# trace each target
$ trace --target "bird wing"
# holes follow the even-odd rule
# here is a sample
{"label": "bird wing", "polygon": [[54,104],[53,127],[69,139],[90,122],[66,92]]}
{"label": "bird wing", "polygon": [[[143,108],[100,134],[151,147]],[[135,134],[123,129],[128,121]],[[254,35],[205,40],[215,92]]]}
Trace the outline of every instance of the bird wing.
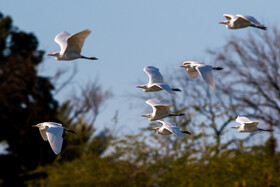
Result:
{"label": "bird wing", "polygon": [[258,121],[254,121],[250,122],[245,122],[244,124],[245,128],[248,127],[257,127],[258,123]]}
{"label": "bird wing", "polygon": [[171,94],[176,95],[176,94],[168,84],[160,83],[153,83],[155,84],[161,88],[165,90]]}
{"label": "bird wing", "polygon": [[39,131],[44,141],[48,141],[47,135],[46,132],[48,128],[48,127],[44,129],[39,129]]}
{"label": "bird wing", "polygon": [[66,52],[72,53],[76,53],[80,54],[81,52],[82,47],[84,44],[85,40],[91,32],[90,30],[86,29],[86,30],[76,33],[67,38],[67,47],[65,51]]}
{"label": "bird wing", "polygon": [[165,105],[170,106],[166,103],[165,103],[161,100],[157,98],[154,98],[147,100],[146,103],[153,107],[154,106],[161,105]]}
{"label": "bird wing", "polygon": [[237,122],[241,124],[246,123],[248,123],[253,122],[251,120],[246,117],[242,116],[238,116],[236,120],[236,122]]}
{"label": "bird wing", "polygon": [[71,37],[71,34],[65,31],[63,32],[62,32],[57,35],[56,34],[55,41],[57,43],[58,43],[61,49],[61,52],[64,53],[65,49],[66,51],[67,43],[67,39],[70,35]]}
{"label": "bird wing", "polygon": [[253,23],[257,25],[261,25],[253,16],[243,15],[237,15],[238,19],[239,20],[243,20],[244,21]]}
{"label": "bird wing", "polygon": [[204,80],[209,86],[212,90],[215,86],[215,82],[214,77],[212,73],[212,66],[208,65],[201,64],[196,67],[196,68],[201,76]]}
{"label": "bird wing", "polygon": [[224,17],[228,20],[230,20],[234,17],[236,16],[229,14],[223,14]]}
{"label": "bird wing", "polygon": [[[166,129],[180,137],[184,137],[183,133],[182,133],[178,127],[178,125],[177,127],[174,123],[163,121],[161,121],[161,122]],[[160,121],[159,119],[158,121]]]}
{"label": "bird wing", "polygon": [[257,126],[258,125],[258,121],[253,121],[249,119],[246,117],[242,116],[238,116],[236,120],[236,122],[241,123],[239,124],[244,124],[246,126]]}
{"label": "bird wing", "polygon": [[164,82],[161,73],[160,73],[158,68],[151,66],[147,66],[144,68],[144,72],[146,72],[149,77],[149,84],[158,83],[162,83]]}
{"label": "bird wing", "polygon": [[237,19],[236,20],[237,22],[242,23],[242,22],[248,24],[246,23],[250,23],[252,22],[248,19],[246,19],[248,18],[242,15],[237,15]]}
{"label": "bird wing", "polygon": [[191,79],[193,79],[197,77],[198,75],[198,71],[196,70],[190,69],[186,69],[188,74]]}
{"label": "bird wing", "polygon": [[47,137],[51,147],[55,154],[59,154],[61,151],[63,140],[62,136],[64,128],[62,127],[51,127],[46,131]]}
{"label": "bird wing", "polygon": [[155,108],[156,114],[156,115],[163,114],[169,114],[170,113],[169,108],[169,106],[167,105],[157,105],[152,108]]}

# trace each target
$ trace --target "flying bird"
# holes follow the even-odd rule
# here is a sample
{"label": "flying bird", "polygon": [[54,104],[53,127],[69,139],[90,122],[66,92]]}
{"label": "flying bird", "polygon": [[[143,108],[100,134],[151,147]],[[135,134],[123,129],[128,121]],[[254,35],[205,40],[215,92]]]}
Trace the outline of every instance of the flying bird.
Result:
{"label": "flying bird", "polygon": [[151,121],[159,120],[160,119],[171,116],[179,116],[186,115],[182,113],[178,114],[174,114],[170,113],[169,108],[170,105],[167,104],[162,102],[161,100],[157,98],[153,98],[146,101],[146,103],[150,105],[153,109],[153,113],[142,115],[142,117],[146,117]]}
{"label": "flying bird", "polygon": [[239,132],[247,132],[264,131],[274,131],[270,129],[261,129],[257,127],[257,126],[259,122],[257,121],[253,121],[247,118],[248,117],[238,116],[236,120],[236,122],[240,123],[242,125],[239,125],[231,127],[232,128],[238,129],[236,130]]}
{"label": "flying bird", "polygon": [[56,35],[55,40],[56,43],[58,43],[61,49],[61,51],[59,52],[55,52],[47,55],[49,56],[53,56],[57,59],[55,60],[65,60],[67,61],[76,59],[80,58],[92,60],[99,60],[95,57],[86,57],[81,55],[80,53],[86,38],[87,38],[91,31],[87,29],[86,30],[76,33],[71,35],[71,34],[65,31],[60,33],[61,34]]}
{"label": "flying bird", "polygon": [[243,15],[235,15],[226,14],[222,15],[226,18],[226,21],[220,22],[218,23],[223,24],[225,24],[227,29],[238,29],[247,27],[251,26],[250,27],[260,28],[258,29],[266,30],[266,27],[258,22],[253,16]]}
{"label": "flying bird", "polygon": [[51,122],[43,122],[36,125],[31,126],[34,127],[38,127],[43,140],[48,141],[52,149],[57,156],[61,151],[63,140],[62,135],[64,130],[72,133],[76,133],[73,130],[67,129],[60,124],[59,123]]}
{"label": "flying bird", "polygon": [[190,78],[193,79],[197,77],[199,72],[201,76],[211,89],[213,89],[215,86],[215,82],[214,77],[212,73],[212,70],[221,70],[224,68],[220,67],[213,67],[213,66],[202,63],[201,63],[194,61],[185,61],[183,66],[179,66],[185,68],[186,71]]}
{"label": "flying bird", "polygon": [[176,88],[172,88],[166,83],[165,83],[161,74],[159,71],[159,69],[153,66],[147,66],[143,68],[144,72],[146,72],[149,77],[149,81],[148,84],[143,85],[139,86],[136,87],[138,88],[142,88],[144,92],[153,92],[162,90],[166,90],[167,91],[171,94],[175,95],[177,94],[173,91],[181,91],[181,90]]}
{"label": "flying bird", "polygon": [[183,133],[188,134],[192,134],[188,131],[181,131],[175,123],[164,121],[158,120],[156,121],[162,124],[162,126],[160,127],[156,127],[151,130],[153,130],[157,131],[158,134],[164,135],[175,134],[180,137],[184,137]]}

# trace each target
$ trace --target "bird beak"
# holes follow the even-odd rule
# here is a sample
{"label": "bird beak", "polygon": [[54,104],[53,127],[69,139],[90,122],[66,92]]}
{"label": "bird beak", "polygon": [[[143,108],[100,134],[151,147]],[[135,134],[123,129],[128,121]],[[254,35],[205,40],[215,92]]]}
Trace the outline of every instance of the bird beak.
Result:
{"label": "bird beak", "polygon": [[137,86],[137,88],[143,88],[143,86]]}
{"label": "bird beak", "polygon": [[185,68],[185,66],[181,66],[179,67]]}
{"label": "bird beak", "polygon": [[232,126],[234,127],[230,127],[233,128],[238,129],[238,126]]}
{"label": "bird beak", "polygon": [[55,54],[51,53],[52,54],[47,54],[47,56],[55,56]]}
{"label": "bird beak", "polygon": [[219,24],[226,24],[226,22],[219,22]]}
{"label": "bird beak", "polygon": [[152,130],[156,130],[156,128],[152,128]]}
{"label": "bird beak", "polygon": [[141,117],[148,117],[148,115],[141,115]]}
{"label": "bird beak", "polygon": [[32,125],[32,127],[37,127],[38,125],[39,124],[35,125]]}

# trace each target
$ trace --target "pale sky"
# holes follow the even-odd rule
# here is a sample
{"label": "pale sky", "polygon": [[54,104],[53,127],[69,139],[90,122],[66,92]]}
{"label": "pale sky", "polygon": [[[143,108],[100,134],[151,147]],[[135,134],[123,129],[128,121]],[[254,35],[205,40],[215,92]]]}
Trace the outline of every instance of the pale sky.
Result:
{"label": "pale sky", "polygon": [[162,73],[182,71],[179,67],[184,60],[205,60],[208,64],[206,49],[213,49],[222,47],[231,36],[245,36],[250,32],[254,32],[256,28],[249,28],[237,30],[229,30],[217,23],[225,20],[222,14],[244,14],[253,16],[270,29],[273,25],[280,25],[280,0],[237,0],[233,1],[209,0],[102,0],[84,0],[80,1],[74,0],[43,1],[33,0],[0,0],[1,13],[12,17],[14,25],[27,32],[33,32],[40,42],[39,48],[49,53],[61,50],[54,40],[54,36],[63,31],[74,33],[89,28],[92,32],[87,39],[82,50],[84,56],[97,56],[98,61],[81,60],[69,61],[57,61],[52,57],[45,56],[45,60],[39,67],[40,74],[46,76],[52,76],[57,70],[66,68],[70,72],[76,64],[78,72],[73,82],[55,97],[62,103],[79,86],[97,78],[104,89],[111,89],[114,95],[106,104],[96,123],[96,128],[100,130],[112,124],[111,120],[118,109],[119,113],[119,123],[117,129],[122,133],[121,127],[127,127],[129,133],[137,133],[137,129],[148,125],[149,121],[139,116],[144,113],[145,101],[141,107],[139,101],[133,97],[127,95],[135,95],[148,94],[135,87],[140,83],[145,84],[148,80],[147,76],[142,69],[149,64],[158,67]]}

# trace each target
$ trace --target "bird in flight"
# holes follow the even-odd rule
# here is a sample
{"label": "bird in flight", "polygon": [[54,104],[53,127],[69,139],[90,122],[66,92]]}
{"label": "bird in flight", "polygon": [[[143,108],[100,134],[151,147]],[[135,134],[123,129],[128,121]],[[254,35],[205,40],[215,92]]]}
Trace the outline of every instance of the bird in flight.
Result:
{"label": "bird in flight", "polygon": [[153,113],[142,115],[142,117],[146,117],[151,121],[159,120],[160,119],[171,116],[179,116],[186,115],[182,113],[178,114],[174,114],[170,113],[169,109],[169,105],[163,102],[159,99],[158,98],[154,98],[146,101],[146,103],[150,105],[153,109]]}
{"label": "bird in flight", "polygon": [[223,15],[226,19],[226,21],[220,22],[218,23],[223,24],[225,24],[227,29],[238,29],[248,27],[253,27],[258,28],[264,30],[266,30],[266,27],[258,22],[253,16],[243,15],[238,15],[240,14],[235,15],[225,14]]}
{"label": "bird in flight", "polygon": [[220,67],[213,67],[213,66],[202,63],[201,63],[194,61],[185,61],[183,66],[179,66],[185,68],[186,71],[190,78],[192,79],[196,78],[199,73],[201,76],[211,89],[213,89],[215,86],[215,82],[214,77],[212,73],[212,70],[221,70],[224,68]]}
{"label": "bird in flight", "polygon": [[274,131],[271,129],[261,129],[257,127],[257,126],[259,122],[257,121],[253,121],[247,118],[248,117],[238,116],[236,120],[236,122],[240,123],[242,125],[239,125],[231,127],[232,128],[238,129],[236,130],[239,132],[247,132],[264,131]]}
{"label": "bird in flight", "polygon": [[165,135],[174,134],[180,137],[184,137],[184,134],[192,134],[188,131],[181,131],[178,126],[177,127],[175,123],[164,121],[158,120],[156,121],[162,124],[162,126],[160,127],[156,127],[151,130],[155,130],[158,134]]}
{"label": "bird in flight", "polygon": [[43,122],[36,125],[31,126],[34,127],[38,127],[43,140],[48,141],[52,149],[57,156],[61,151],[63,140],[62,136],[64,131],[64,130],[72,133],[76,133],[73,130],[67,129],[60,124],[59,123],[51,122]]}
{"label": "bird in flight", "polygon": [[86,38],[87,38],[91,31],[87,29],[80,32],[73,34],[72,35],[67,32],[66,31],[62,32],[55,37],[55,42],[58,43],[61,49],[61,51],[59,52],[55,52],[47,55],[49,56],[53,56],[58,60],[67,60],[65,61],[74,60],[80,58],[92,60],[99,60],[95,57],[87,57],[83,56],[80,54]]}
{"label": "bird in flight", "polygon": [[143,68],[144,72],[146,72],[149,77],[149,81],[148,84],[143,85],[139,86],[136,87],[138,88],[142,88],[144,92],[153,92],[163,90],[165,90],[171,94],[175,95],[177,94],[173,91],[181,91],[181,90],[176,88],[172,88],[166,83],[165,83],[161,74],[159,71],[159,69],[153,66],[147,66]]}

